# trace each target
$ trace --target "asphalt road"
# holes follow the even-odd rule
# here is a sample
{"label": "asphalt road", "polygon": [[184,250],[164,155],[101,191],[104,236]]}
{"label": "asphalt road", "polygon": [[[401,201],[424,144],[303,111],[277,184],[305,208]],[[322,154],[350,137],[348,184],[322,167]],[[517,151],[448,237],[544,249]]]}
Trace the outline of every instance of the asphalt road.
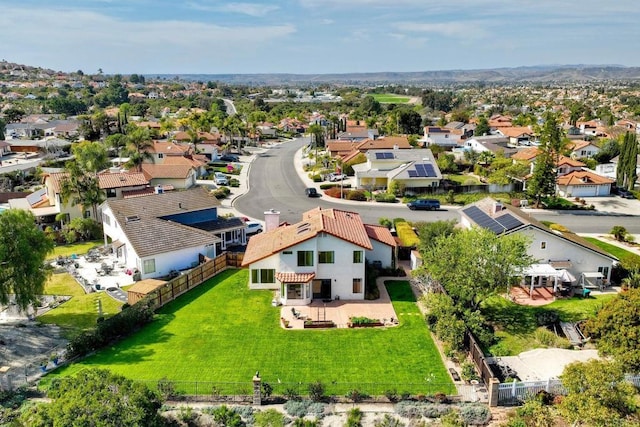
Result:
{"label": "asphalt road", "polygon": [[[300,179],[293,165],[294,155],[301,147],[309,142],[309,138],[300,138],[289,143],[281,144],[258,156],[252,164],[249,175],[250,189],[245,195],[239,197],[233,204],[236,209],[247,216],[263,219],[265,210],[274,209],[281,212],[281,221],[293,223],[301,221],[301,213],[316,207],[347,209],[358,212],[365,223],[377,224],[380,217],[394,218],[401,217],[411,221],[430,221],[454,219],[459,220],[457,209],[434,211],[411,211],[402,204],[386,204],[364,205],[354,204],[346,205],[342,203],[329,201],[327,197],[309,198],[304,195],[305,185]],[[631,234],[640,234],[640,216],[610,216],[546,212],[533,214],[534,218],[559,223],[578,233],[608,233],[614,225],[623,225]]]}

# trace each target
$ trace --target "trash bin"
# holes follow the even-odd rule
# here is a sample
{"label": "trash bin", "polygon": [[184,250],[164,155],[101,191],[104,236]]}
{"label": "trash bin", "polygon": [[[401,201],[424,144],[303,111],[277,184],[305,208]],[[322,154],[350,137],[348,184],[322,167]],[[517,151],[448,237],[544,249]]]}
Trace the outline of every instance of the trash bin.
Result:
{"label": "trash bin", "polygon": [[140,281],[141,279],[141,274],[139,271],[135,271],[132,276],[134,281]]}
{"label": "trash bin", "polygon": [[99,284],[95,284],[95,288],[96,290],[100,290],[101,289],[101,285]]}

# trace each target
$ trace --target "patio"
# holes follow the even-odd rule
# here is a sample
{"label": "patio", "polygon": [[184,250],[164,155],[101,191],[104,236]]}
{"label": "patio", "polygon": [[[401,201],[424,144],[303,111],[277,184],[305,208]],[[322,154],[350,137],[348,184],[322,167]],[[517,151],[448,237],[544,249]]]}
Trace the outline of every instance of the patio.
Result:
{"label": "patio", "polygon": [[120,263],[114,255],[110,253],[110,247],[109,246],[96,250],[91,250],[86,254],[81,256],[61,257],[53,261],[54,267],[65,268],[76,280],[83,288],[86,293],[97,292],[112,288],[117,289],[134,283],[133,272]]}
{"label": "patio", "polygon": [[[387,291],[384,285],[384,280],[378,279],[377,285],[380,292],[380,298],[376,300],[348,301],[346,300],[334,300],[325,303],[321,300],[315,300],[309,305],[293,305],[281,306],[281,318],[288,321],[289,329],[303,329],[305,320],[322,320],[333,321],[338,328],[348,328],[349,317],[366,317],[370,319],[378,319],[383,322],[386,326],[396,326],[398,318],[396,314]],[[294,316],[294,312],[299,313],[298,317]]]}

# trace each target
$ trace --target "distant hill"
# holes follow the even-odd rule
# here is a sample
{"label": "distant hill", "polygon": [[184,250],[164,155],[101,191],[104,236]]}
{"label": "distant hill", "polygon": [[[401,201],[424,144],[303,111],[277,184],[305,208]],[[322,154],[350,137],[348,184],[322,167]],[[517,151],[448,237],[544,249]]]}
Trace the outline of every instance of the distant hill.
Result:
{"label": "distant hill", "polygon": [[259,85],[291,85],[315,83],[333,83],[353,85],[360,84],[380,84],[391,83],[414,84],[444,84],[467,83],[516,83],[583,82],[640,80],[640,67],[627,67],[616,65],[550,65],[525,67],[469,70],[453,70],[410,72],[383,72],[332,74],[170,74],[148,75],[150,77],[158,77],[169,80],[177,78],[194,81],[217,81],[232,84]]}

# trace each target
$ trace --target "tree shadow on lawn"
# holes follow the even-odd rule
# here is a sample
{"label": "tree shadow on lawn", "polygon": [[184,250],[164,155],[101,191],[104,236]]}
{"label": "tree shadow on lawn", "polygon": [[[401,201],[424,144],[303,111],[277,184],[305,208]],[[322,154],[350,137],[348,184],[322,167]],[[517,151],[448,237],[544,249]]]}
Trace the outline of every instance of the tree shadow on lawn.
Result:
{"label": "tree shadow on lawn", "polygon": [[488,299],[482,304],[481,311],[492,324],[499,330],[503,330],[511,334],[522,335],[533,333],[538,328],[537,319],[537,314],[547,311],[555,311],[540,307],[535,307],[519,305],[507,300],[500,296],[495,296]]}
{"label": "tree shadow on lawn", "polygon": [[414,294],[408,281],[404,280],[388,280],[384,282],[384,283],[388,293],[392,302],[410,302],[415,303],[416,299]]}

